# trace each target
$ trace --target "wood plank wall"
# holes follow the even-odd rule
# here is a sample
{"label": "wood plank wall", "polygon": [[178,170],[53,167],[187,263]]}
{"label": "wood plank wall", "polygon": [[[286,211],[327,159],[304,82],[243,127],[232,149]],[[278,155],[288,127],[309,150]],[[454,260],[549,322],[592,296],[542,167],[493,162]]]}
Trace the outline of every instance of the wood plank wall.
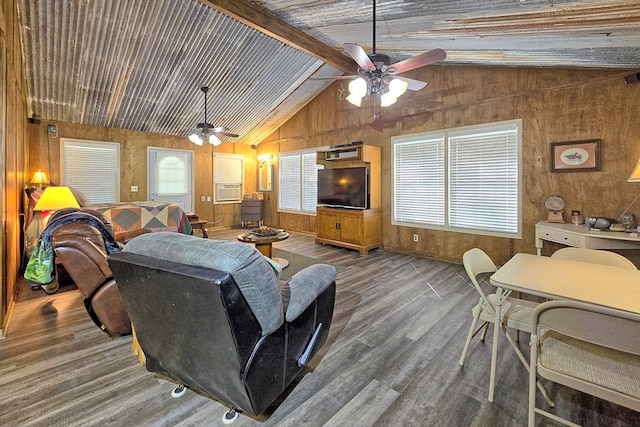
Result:
{"label": "wood plank wall", "polygon": [[1,206],[3,231],[0,235],[0,266],[2,273],[2,282],[0,300],[0,338],[9,318],[14,298],[19,288],[17,280],[21,262],[21,232],[22,226],[20,214],[22,210],[26,161],[27,119],[26,92],[23,76],[21,51],[16,4],[15,0],[6,0],[0,7],[0,76],[0,97],[2,101],[0,108],[0,141],[2,162],[0,167],[2,176],[0,187],[2,191]]}
{"label": "wood plank wall", "polygon": [[[418,92],[407,92],[391,107],[373,111],[373,99],[363,100],[363,107],[359,109],[344,101],[346,83],[337,82],[309,104],[257,148],[260,153],[272,153],[358,141],[382,147],[383,213],[383,242],[386,249],[445,260],[460,262],[463,252],[472,247],[481,246],[499,263],[503,263],[515,252],[535,253],[534,224],[546,217],[545,200],[549,195],[560,195],[566,200],[566,221],[572,210],[580,210],[584,215],[617,217],[640,192],[640,185],[626,182],[640,155],[640,120],[637,109],[640,104],[640,84],[626,85],[623,78],[629,72],[622,70],[588,70],[525,68],[498,68],[436,65],[414,71],[406,76],[428,81],[428,87]],[[395,226],[391,225],[390,137],[395,136],[507,120],[518,118],[523,119],[523,239],[509,239]],[[550,143],[583,139],[602,139],[602,171],[596,172],[551,173]],[[278,213],[275,194],[267,202],[267,223],[298,231],[315,232],[315,217]],[[640,220],[640,202],[630,210]],[[414,244],[412,237],[414,233],[419,235],[419,242]]]}

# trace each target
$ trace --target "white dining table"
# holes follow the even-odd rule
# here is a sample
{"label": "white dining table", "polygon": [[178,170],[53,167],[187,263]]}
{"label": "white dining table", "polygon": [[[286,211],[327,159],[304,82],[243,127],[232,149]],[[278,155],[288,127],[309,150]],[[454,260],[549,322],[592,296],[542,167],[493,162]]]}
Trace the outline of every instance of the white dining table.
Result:
{"label": "white dining table", "polygon": [[511,290],[552,299],[568,299],[590,303],[636,313],[640,313],[640,270],[635,270],[577,261],[560,259],[520,253],[513,257],[490,277],[490,283],[500,289]]}
{"label": "white dining table", "polygon": [[[490,283],[497,287],[496,292],[499,302],[506,290],[529,294],[551,299],[567,299],[585,302],[640,314],[640,271],[604,265],[518,253],[494,273],[490,278]],[[493,401],[492,387],[495,382],[497,359],[498,327],[494,327],[489,401]],[[500,325],[500,306],[496,310],[495,326]]]}

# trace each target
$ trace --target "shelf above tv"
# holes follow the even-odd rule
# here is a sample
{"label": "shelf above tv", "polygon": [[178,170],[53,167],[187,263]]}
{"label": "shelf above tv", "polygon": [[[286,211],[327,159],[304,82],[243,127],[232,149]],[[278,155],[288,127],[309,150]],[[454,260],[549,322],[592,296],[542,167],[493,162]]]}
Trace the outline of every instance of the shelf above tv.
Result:
{"label": "shelf above tv", "polygon": [[357,146],[355,147],[350,147],[338,148],[326,151],[320,152],[319,154],[323,155],[325,161],[353,160],[362,160],[362,146]]}

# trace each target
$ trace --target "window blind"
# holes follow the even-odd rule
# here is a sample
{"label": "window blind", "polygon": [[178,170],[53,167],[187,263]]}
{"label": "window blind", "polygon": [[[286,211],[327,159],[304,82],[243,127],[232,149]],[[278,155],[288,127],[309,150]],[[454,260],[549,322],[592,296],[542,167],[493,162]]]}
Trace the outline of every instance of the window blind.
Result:
{"label": "window blind", "polygon": [[278,209],[285,211],[315,214],[317,203],[317,170],[324,166],[316,164],[316,150],[311,151],[300,151],[284,153],[279,153],[278,194]]}
{"label": "window blind", "polygon": [[445,225],[445,179],[444,156],[444,135],[437,135],[433,137],[414,141],[400,142],[393,145],[394,153],[394,220],[403,223],[426,223],[434,225]]}
{"label": "window blind", "polygon": [[453,132],[449,134],[449,192],[450,204],[449,220],[451,227],[512,233],[518,232],[519,205],[518,200],[518,144],[517,128],[513,125],[500,129],[484,131]]}
{"label": "window blind", "polygon": [[119,181],[120,177],[119,160],[120,143],[61,139],[62,151],[62,181],[64,185],[71,186],[85,194],[87,201],[93,204],[119,202]]}

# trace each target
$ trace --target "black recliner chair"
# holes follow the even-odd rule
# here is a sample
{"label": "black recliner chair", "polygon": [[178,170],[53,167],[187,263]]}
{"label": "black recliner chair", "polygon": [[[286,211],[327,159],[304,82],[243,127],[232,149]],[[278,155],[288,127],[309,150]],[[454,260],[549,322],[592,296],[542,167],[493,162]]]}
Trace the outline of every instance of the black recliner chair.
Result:
{"label": "black recliner chair", "polygon": [[335,297],[335,267],[324,264],[312,265],[295,274],[286,284],[280,284],[272,264],[253,246],[238,242],[209,240],[175,233],[160,232],[143,235],[131,240],[121,252],[109,255],[108,260],[135,329],[138,341],[146,357],[148,370],[174,380],[182,385],[175,389],[173,395],[180,394],[185,387],[218,401],[232,408],[222,419],[227,423],[232,422],[240,411],[255,417],[263,413],[303,370],[310,359],[326,341],[332,319]]}

